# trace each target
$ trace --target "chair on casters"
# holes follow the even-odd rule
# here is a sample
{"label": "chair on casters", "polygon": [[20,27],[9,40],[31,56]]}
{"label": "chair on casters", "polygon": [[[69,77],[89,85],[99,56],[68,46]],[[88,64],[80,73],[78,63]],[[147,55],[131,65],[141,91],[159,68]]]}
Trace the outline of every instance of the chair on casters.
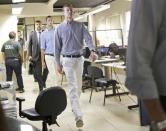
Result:
{"label": "chair on casters", "polygon": [[[104,77],[103,74],[102,70],[99,68],[95,66],[89,66],[88,69],[88,74],[91,78],[92,80],[92,84],[93,86],[91,88],[91,92],[89,100],[89,104],[91,101],[93,90],[94,89],[95,89],[99,87],[101,87],[104,92],[104,100],[103,105],[105,105],[105,98],[111,95],[113,96],[118,95],[121,102],[121,99],[118,91],[119,87],[117,86],[118,82],[115,80],[109,79]],[[105,92],[109,89],[111,88],[109,88],[110,86],[113,91],[113,94],[109,94],[109,95]],[[116,92],[117,92],[118,92],[117,94]]]}
{"label": "chair on casters", "polygon": [[90,86],[91,82],[90,84],[91,79],[88,75],[88,71],[87,70],[88,66],[92,65],[90,64],[92,63],[88,61],[84,61],[83,75],[82,77],[83,83],[82,87],[82,91],[83,93],[85,89],[87,89],[91,88],[91,84]]}
{"label": "chair on casters", "polygon": [[19,116],[22,118],[26,118],[33,121],[43,121],[42,124],[42,131],[48,131],[47,124],[49,125],[56,124],[58,127],[59,125],[56,120],[58,115],[62,113],[65,109],[67,104],[66,94],[63,88],[56,86],[58,87],[51,87],[46,89],[42,91],[41,91],[37,98],[35,103],[35,107],[30,109],[22,110],[22,102],[26,100],[23,98],[18,98],[17,96],[16,100],[19,101]]}

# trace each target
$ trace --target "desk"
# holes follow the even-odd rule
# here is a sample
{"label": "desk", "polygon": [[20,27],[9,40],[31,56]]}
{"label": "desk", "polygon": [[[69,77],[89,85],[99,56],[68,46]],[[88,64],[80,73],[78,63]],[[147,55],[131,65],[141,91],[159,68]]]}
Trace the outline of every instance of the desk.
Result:
{"label": "desk", "polygon": [[24,122],[24,121],[9,117],[6,117],[6,122],[7,120],[6,124],[7,122],[7,126],[9,129],[9,131],[41,131],[35,127],[34,126],[29,124],[30,123]]}
{"label": "desk", "polygon": [[[124,65],[124,62],[113,62],[113,63],[105,63],[105,64],[102,64],[102,66],[104,66],[104,67],[110,67],[111,68],[111,80],[113,78],[113,68],[118,68],[119,69],[125,70],[126,69],[126,66]],[[107,72],[105,71],[105,72]],[[105,69],[106,70],[106,69]]]}
{"label": "desk", "polygon": [[[113,63],[101,64],[106,67],[111,67],[111,79],[112,77],[112,71],[113,73],[112,68],[117,68],[125,70],[126,69],[126,65],[125,67],[124,62],[116,62],[118,63]],[[139,106],[137,103],[136,105],[132,105],[128,106],[128,110],[129,108],[131,111],[131,109],[139,107]]]}
{"label": "desk", "polygon": [[[126,69],[126,65],[125,67],[124,62],[115,62],[117,63],[112,63],[102,64],[102,66],[107,67],[111,67],[111,80],[113,78],[112,73],[113,75],[112,71],[113,73],[113,68],[116,68],[125,70]],[[125,91],[126,92],[116,92],[116,90],[117,89],[113,88],[113,94],[109,94],[105,97],[114,96],[115,96],[119,95],[117,96],[122,95],[126,95],[124,94],[128,95],[130,93]],[[122,82],[117,81],[120,83]]]}
{"label": "desk", "polygon": [[94,63],[99,64],[108,63],[113,62],[117,62],[119,60],[117,59],[105,58],[100,58],[102,59],[98,59],[94,61]]}
{"label": "desk", "polygon": [[[94,61],[93,63],[98,64],[108,63],[113,62],[117,62],[118,60],[118,59],[104,58],[100,58],[102,59],[98,59]],[[92,62],[90,59],[85,58],[84,60],[90,62]]]}

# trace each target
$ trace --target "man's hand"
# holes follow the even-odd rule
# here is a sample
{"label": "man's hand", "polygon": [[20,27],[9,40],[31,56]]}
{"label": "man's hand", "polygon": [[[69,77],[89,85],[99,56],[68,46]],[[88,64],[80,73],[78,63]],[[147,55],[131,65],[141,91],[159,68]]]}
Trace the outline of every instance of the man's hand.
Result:
{"label": "man's hand", "polygon": [[92,61],[92,62],[96,60],[97,58],[98,60],[98,55],[93,51],[91,51],[90,58]]}
{"label": "man's hand", "polygon": [[29,56],[29,61],[33,60],[32,59],[32,56]]}
{"label": "man's hand", "polygon": [[62,66],[58,65],[57,66],[57,71],[61,74],[63,74],[64,73],[62,69]]}
{"label": "man's hand", "polygon": [[45,69],[46,67],[46,63],[44,62],[42,62],[42,69]]}

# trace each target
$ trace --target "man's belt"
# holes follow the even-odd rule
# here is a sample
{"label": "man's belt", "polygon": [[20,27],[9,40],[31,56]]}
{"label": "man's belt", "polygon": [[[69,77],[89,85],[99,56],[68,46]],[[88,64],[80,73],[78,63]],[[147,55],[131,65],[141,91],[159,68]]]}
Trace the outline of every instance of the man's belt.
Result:
{"label": "man's belt", "polygon": [[44,55],[54,56],[54,54],[45,53],[47,54]]}
{"label": "man's belt", "polygon": [[63,57],[74,58],[78,58],[82,56],[83,55],[63,55]]}

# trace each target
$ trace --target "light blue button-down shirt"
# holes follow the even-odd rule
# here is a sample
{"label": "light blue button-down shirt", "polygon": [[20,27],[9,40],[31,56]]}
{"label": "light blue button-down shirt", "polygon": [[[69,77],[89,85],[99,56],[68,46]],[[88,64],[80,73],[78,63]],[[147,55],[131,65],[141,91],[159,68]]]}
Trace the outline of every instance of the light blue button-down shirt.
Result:
{"label": "light blue button-down shirt", "polygon": [[54,39],[55,28],[50,28],[52,29],[46,29],[43,33],[42,31],[41,38],[41,50],[42,48],[45,52],[45,54],[54,54],[54,45],[55,39],[54,41],[55,37]]}
{"label": "light blue button-down shirt", "polygon": [[65,55],[77,55],[82,54],[83,50],[82,51],[84,44],[84,39],[86,43],[90,50],[94,50],[94,46],[93,43],[92,38],[88,31],[84,26],[83,23],[78,22],[74,21],[70,22],[64,21],[64,22],[60,24],[57,28],[55,32],[55,55],[57,64],[60,64],[60,54]]}

